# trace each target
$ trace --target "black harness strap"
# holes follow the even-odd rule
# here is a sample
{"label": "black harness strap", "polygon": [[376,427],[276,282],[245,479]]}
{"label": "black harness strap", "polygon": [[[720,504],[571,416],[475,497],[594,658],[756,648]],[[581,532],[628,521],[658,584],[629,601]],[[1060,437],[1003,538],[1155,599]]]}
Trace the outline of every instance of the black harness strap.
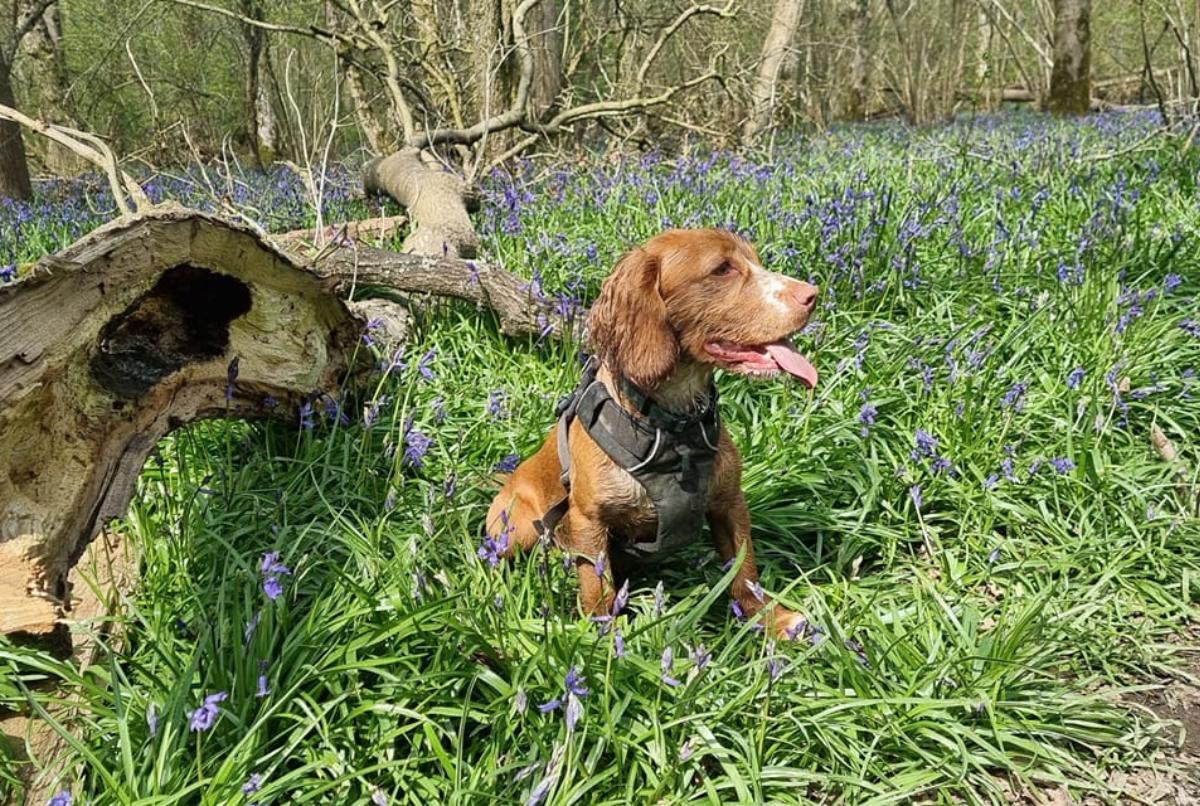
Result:
{"label": "black harness strap", "polygon": [[616,465],[630,474],[644,489],[657,515],[656,535],[652,541],[628,541],[621,547],[625,552],[649,561],[691,542],[700,534],[707,508],[707,495],[720,432],[716,387],[712,386],[705,409],[692,417],[665,410],[622,377],[622,392],[638,409],[638,415],[628,411],[615,400],[603,382],[597,380],[597,362],[593,359],[585,366],[578,388],[560,403],[557,443],[562,472],[561,481],[568,494],[553,505],[535,525],[544,540],[550,539],[569,508],[570,486],[569,428],[577,418],[586,431]]}

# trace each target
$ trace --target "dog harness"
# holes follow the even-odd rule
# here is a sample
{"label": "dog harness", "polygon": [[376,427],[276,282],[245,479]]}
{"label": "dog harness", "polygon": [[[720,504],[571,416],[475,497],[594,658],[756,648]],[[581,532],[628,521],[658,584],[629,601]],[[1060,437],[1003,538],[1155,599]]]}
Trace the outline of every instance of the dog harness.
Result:
{"label": "dog harness", "polygon": [[593,358],[586,363],[578,387],[557,406],[558,423],[557,446],[562,471],[561,481],[568,494],[553,505],[534,527],[545,537],[553,537],[557,526],[569,508],[570,488],[570,454],[568,442],[570,425],[576,420],[616,465],[628,473],[643,487],[657,516],[657,531],[653,541],[627,541],[620,546],[624,552],[644,561],[652,560],[692,542],[700,534],[707,508],[708,491],[720,432],[716,386],[712,384],[705,408],[695,416],[680,415],[661,408],[623,377],[619,379],[622,393],[638,410],[637,415],[628,411],[615,400],[604,383],[597,378],[598,362]]}

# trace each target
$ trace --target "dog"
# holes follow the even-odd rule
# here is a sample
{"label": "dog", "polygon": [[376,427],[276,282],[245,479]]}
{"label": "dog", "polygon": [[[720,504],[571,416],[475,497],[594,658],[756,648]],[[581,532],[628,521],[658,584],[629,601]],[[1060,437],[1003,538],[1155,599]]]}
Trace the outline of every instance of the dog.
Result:
{"label": "dog", "polygon": [[[617,590],[612,580],[645,555],[643,548],[698,535],[705,518],[722,561],[732,562],[744,551],[730,594],[747,618],[769,606],[765,619],[776,635],[793,638],[804,626],[804,618],[768,600],[758,582],[748,509],[741,487],[741,456],[717,416],[715,369],[766,379],[789,374],[811,389],[817,382],[817,372],[788,339],[805,326],[816,305],[818,287],[766,270],[749,240],[720,228],[665,231],[624,256],[606,280],[589,314],[587,339],[592,355],[584,380],[539,450],[516,468],[490,506],[484,529],[505,556],[532,549],[544,533],[576,558],[582,610],[587,616],[609,613]],[[645,476],[656,461],[663,467]],[[641,440],[635,450],[625,443]],[[669,454],[674,464],[659,461]]]}

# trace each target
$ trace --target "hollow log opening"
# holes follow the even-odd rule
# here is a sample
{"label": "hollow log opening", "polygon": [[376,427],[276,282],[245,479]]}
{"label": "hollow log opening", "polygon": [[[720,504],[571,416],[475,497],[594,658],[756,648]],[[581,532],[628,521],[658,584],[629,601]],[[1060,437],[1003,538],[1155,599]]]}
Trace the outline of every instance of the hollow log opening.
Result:
{"label": "hollow log opening", "polygon": [[101,332],[97,351],[91,362],[92,375],[98,384],[118,398],[133,399],[142,397],[159,381],[187,364],[219,357],[228,350],[230,322],[251,310],[250,289],[238,279],[196,266],[180,265],[164,272],[152,289],[107,323]]}

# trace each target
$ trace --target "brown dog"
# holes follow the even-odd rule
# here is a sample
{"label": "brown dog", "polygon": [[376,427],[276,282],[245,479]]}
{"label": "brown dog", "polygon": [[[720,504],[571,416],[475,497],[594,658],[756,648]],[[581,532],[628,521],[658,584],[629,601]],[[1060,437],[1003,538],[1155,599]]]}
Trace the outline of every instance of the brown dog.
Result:
{"label": "brown dog", "polygon": [[[605,395],[625,410],[620,414],[637,420],[649,401],[661,410],[686,416],[707,407],[715,390],[711,378],[716,367],[762,379],[790,373],[811,388],[818,379],[812,365],[788,342],[788,337],[805,326],[817,300],[817,287],[764,270],[751,243],[723,229],[665,231],[625,256],[607,279],[589,317],[589,341],[599,365],[596,375]],[[608,455],[578,419],[569,422],[561,448],[556,426],[539,450],[515,470],[489,508],[487,532],[507,554],[517,545],[527,551],[537,544],[542,518],[568,494],[561,477],[560,449],[567,450],[569,497],[556,541],[576,558],[584,613],[595,614],[609,611],[616,590],[603,570],[604,558],[622,565],[639,542],[652,540],[658,527],[657,511],[647,495],[647,488]],[[723,425],[720,429],[702,503],[715,545],[724,561],[731,561],[745,546],[745,556],[733,583],[732,596],[747,616],[757,613],[767,603],[759,584],[750,533],[750,515],[740,486],[741,458]],[[800,616],[777,606],[769,616],[775,633],[790,637],[804,622]]]}

